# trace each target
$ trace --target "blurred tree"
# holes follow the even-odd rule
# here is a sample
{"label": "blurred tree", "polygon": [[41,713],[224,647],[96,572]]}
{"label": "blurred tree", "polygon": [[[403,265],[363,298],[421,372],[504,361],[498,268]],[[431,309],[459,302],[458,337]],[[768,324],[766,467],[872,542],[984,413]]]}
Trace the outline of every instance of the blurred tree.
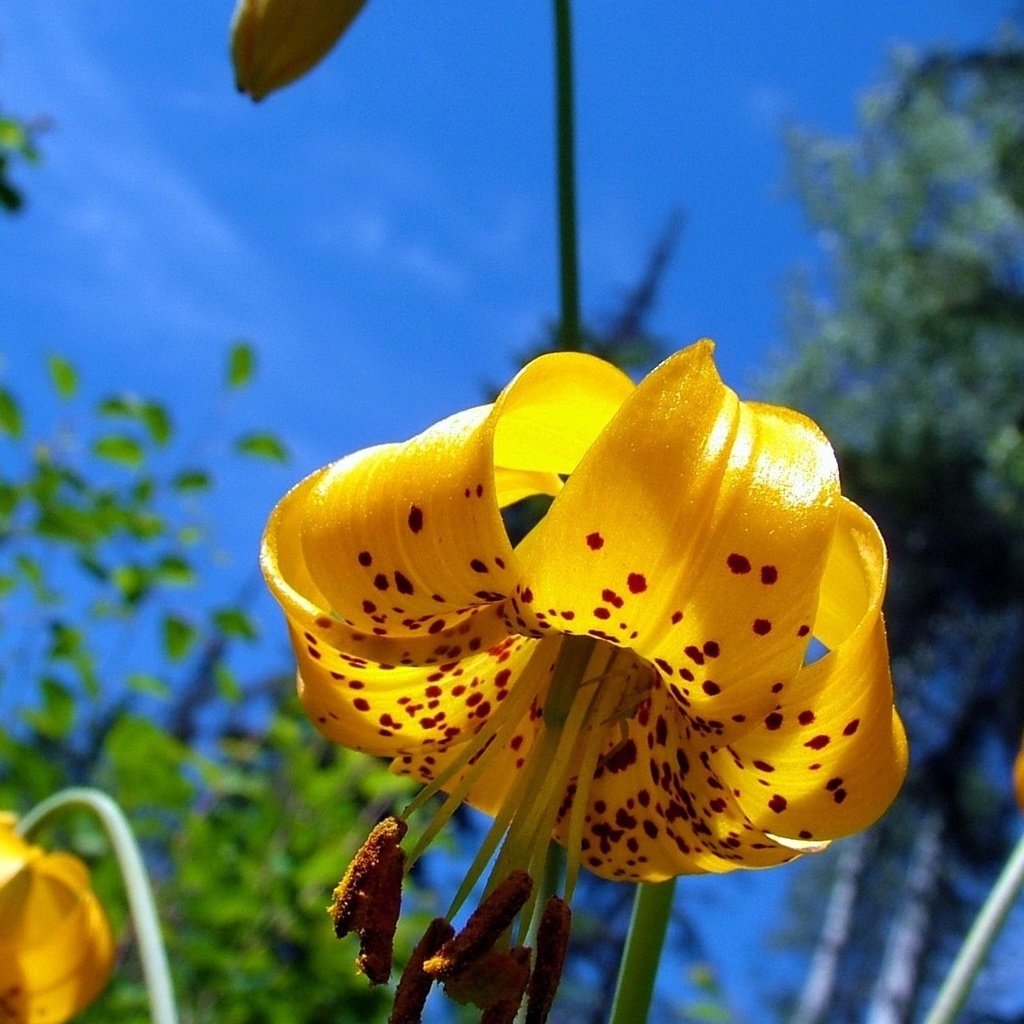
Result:
{"label": "blurred tree", "polygon": [[[836,444],[846,491],[877,518],[891,550],[891,580],[887,609],[901,709],[910,728],[913,766],[901,806],[876,832],[870,852],[840,846],[834,897],[814,976],[796,1018],[802,1023],[866,1019],[876,1024],[910,1020],[947,965],[972,911],[1004,856],[1019,823],[1008,780],[1024,717],[1024,259],[1024,48],[1012,37],[983,51],[898,59],[891,84],[868,95],[862,106],[860,138],[847,143],[798,132],[791,140],[796,189],[829,254],[827,278],[803,277],[794,289],[791,323],[793,346],[766,389],[771,398],[808,411]],[[979,991],[965,1020],[1020,1020],[1024,993],[998,1004]]]}
{"label": "blurred tree", "polygon": [[[19,811],[70,783],[100,786],[122,804],[139,835],[154,877],[183,1022],[383,1021],[389,1000],[355,975],[355,948],[335,943],[325,905],[361,836],[408,788],[385,769],[322,741],[298,707],[283,638],[255,676],[241,655],[260,640],[249,602],[258,582],[254,565],[247,561],[241,582],[225,571],[207,509],[235,460],[246,460],[248,473],[286,458],[285,446],[272,433],[248,431],[226,439],[181,437],[171,407],[127,393],[87,401],[74,364],[52,355],[47,362],[50,388],[26,403],[13,382],[0,382],[0,808]],[[91,820],[74,814],[61,823],[57,837],[93,861],[98,886],[121,934],[121,966],[106,993],[81,1018],[85,1021],[143,1022],[150,1019],[125,917],[123,890],[104,840]],[[226,393],[241,393],[254,374],[255,352],[241,341],[230,349],[224,376]]]}

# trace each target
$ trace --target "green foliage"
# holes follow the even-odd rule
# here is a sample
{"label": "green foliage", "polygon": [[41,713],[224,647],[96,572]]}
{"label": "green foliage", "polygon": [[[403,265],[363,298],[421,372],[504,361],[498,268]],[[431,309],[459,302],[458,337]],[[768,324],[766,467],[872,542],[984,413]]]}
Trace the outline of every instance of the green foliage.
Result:
{"label": "green foliage", "polygon": [[[257,592],[223,570],[204,508],[231,464],[195,462],[196,439],[181,438],[168,405],[129,393],[91,398],[88,374],[60,355],[45,361],[59,419],[42,430],[12,381],[0,387],[0,678],[5,715],[0,727],[0,808],[21,811],[68,784],[89,783],[108,791],[126,811],[144,846],[155,881],[183,1022],[310,1022],[333,1019],[384,1020],[389,999],[355,974],[355,945],[335,941],[324,909],[354,847],[408,786],[362,756],[340,753],[316,734],[298,707],[283,645],[278,656],[242,657],[261,640],[256,609],[229,594]],[[116,925],[124,951],[114,982],[80,1020],[140,1024],[148,1019],[145,991],[133,956],[122,888],[107,843],[88,816],[73,815],[47,838],[86,855],[94,867],[96,885]],[[256,430],[221,444],[219,450],[258,457],[269,474],[288,455],[274,434]],[[222,380],[233,396],[251,382],[256,360],[250,345],[238,343],[229,352]],[[403,929],[399,944],[406,953],[414,938]],[[414,911],[404,929],[426,925]]]}
{"label": "green foliage", "polygon": [[40,129],[40,125],[32,125],[0,112],[0,208],[9,213],[15,213],[23,207],[24,199],[22,192],[10,179],[10,167],[20,162],[35,163],[40,159],[35,144],[35,136]]}

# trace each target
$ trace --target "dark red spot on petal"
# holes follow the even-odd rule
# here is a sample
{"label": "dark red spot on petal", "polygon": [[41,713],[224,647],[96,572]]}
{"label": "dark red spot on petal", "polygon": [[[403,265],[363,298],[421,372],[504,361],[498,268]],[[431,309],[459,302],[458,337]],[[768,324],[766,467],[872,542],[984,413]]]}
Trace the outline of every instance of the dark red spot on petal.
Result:
{"label": "dark red spot on petal", "polygon": [[359,564],[365,567],[369,567],[372,563],[372,556],[370,552],[366,551],[361,551],[357,557]]}
{"label": "dark red spot on petal", "polygon": [[599,606],[593,610],[594,617],[604,620],[610,619],[611,612],[606,608]]}
{"label": "dark red spot on petal", "polygon": [[384,574],[377,574],[374,579],[373,583],[376,588],[381,591],[386,591],[389,586],[389,582],[387,578]]}
{"label": "dark red spot on petal", "polygon": [[631,593],[637,594],[646,591],[647,587],[647,581],[644,575],[639,573],[629,573],[627,580],[628,587]]}
{"label": "dark red spot on petal", "polygon": [[598,550],[602,548],[604,544],[604,540],[600,533],[594,532],[587,535],[586,540],[587,545],[593,550]]}
{"label": "dark red spot on petal", "polygon": [[377,611],[377,606],[372,602],[368,600],[363,600],[362,605],[363,610],[367,614],[372,614]]}
{"label": "dark red spot on petal", "polygon": [[805,624],[800,626],[797,632],[798,637],[802,637],[807,636],[810,632],[810,627]]}
{"label": "dark red spot on petal", "polygon": [[413,505],[410,509],[408,517],[408,525],[412,532],[418,533],[422,530],[423,524],[423,511],[417,506]]}
{"label": "dark red spot on petal", "polygon": [[811,710],[803,710],[798,716],[798,720],[801,725],[809,725],[815,721],[815,713]]}
{"label": "dark red spot on petal", "polygon": [[398,571],[394,573],[395,584],[398,591],[403,594],[408,595],[412,595],[414,591],[413,585],[405,575]]}
{"label": "dark red spot on petal", "polygon": [[788,802],[785,797],[780,794],[774,794],[768,804],[769,808],[776,813],[781,813],[787,808]]}
{"label": "dark red spot on petal", "polygon": [[353,700],[353,708],[362,712],[366,712],[370,710],[370,703],[364,698],[360,697]]}
{"label": "dark red spot on petal", "polygon": [[783,722],[783,717],[781,713],[777,712],[769,713],[764,720],[765,727],[770,730],[776,730],[780,728]]}
{"label": "dark red spot on petal", "polygon": [[814,737],[805,743],[804,746],[814,750],[818,750],[822,749],[830,743],[830,736],[822,734]]}
{"label": "dark red spot on petal", "polygon": [[772,625],[770,621],[765,619],[755,619],[752,625],[752,629],[755,634],[763,636],[770,632],[772,628]]}
{"label": "dark red spot on petal", "polygon": [[852,736],[858,730],[860,723],[860,719],[852,719],[845,727],[843,731],[843,736]]}
{"label": "dark red spot on petal", "polygon": [[762,584],[769,585],[773,585],[778,580],[778,569],[773,565],[763,565],[760,570],[760,577]]}
{"label": "dark red spot on petal", "polygon": [[488,573],[488,567],[482,560],[473,558],[469,563],[471,568],[478,573]]}
{"label": "dark red spot on petal", "polygon": [[707,680],[702,684],[702,688],[706,694],[713,696],[719,694],[721,691],[721,687],[715,681]]}
{"label": "dark red spot on petal", "polygon": [[677,610],[672,614],[671,619],[671,624],[678,624],[683,618],[683,612]]}
{"label": "dark red spot on petal", "polygon": [[741,554],[733,553],[727,557],[726,561],[729,568],[734,574],[745,574],[751,572],[751,565],[748,559]]}
{"label": "dark red spot on petal", "polygon": [[719,656],[720,652],[719,644],[715,641],[709,640],[702,645],[702,650],[704,655],[711,658],[715,658]]}

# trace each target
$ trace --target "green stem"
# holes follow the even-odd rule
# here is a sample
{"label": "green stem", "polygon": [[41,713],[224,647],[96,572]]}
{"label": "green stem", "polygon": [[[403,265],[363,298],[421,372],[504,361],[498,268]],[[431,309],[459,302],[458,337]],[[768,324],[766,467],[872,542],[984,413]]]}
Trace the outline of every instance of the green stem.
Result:
{"label": "green stem", "polygon": [[563,350],[580,350],[582,341],[577,241],[574,123],[573,69],[570,0],[554,0],[556,85],[556,119],[558,228],[560,272],[561,312],[558,336],[559,348]]}
{"label": "green stem", "polygon": [[655,979],[670,916],[675,884],[675,879],[659,883],[642,883],[637,886],[630,923],[608,1024],[644,1024],[647,1020],[654,989]]}
{"label": "green stem", "polygon": [[123,878],[137,940],[144,981],[148,992],[153,1024],[177,1024],[177,1016],[166,954],[162,939],[152,891],[141,854],[131,829],[120,807],[106,794],[91,788],[68,788],[41,802],[17,822],[16,831],[28,839],[53,817],[71,807],[79,806],[89,809],[102,824],[109,839]]}
{"label": "green stem", "polygon": [[1018,842],[970,930],[924,1024],[950,1024],[955,1021],[970,992],[976,977],[993,943],[1024,885],[1024,835]]}

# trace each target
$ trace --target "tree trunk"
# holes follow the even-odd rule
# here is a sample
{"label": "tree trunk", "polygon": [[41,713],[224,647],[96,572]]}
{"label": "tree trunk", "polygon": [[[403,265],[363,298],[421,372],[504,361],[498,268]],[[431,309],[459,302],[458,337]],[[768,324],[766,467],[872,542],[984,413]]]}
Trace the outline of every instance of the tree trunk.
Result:
{"label": "tree trunk", "polygon": [[890,929],[881,969],[865,1018],[865,1024],[906,1024],[910,1017],[920,974],[930,912],[930,901],[941,867],[943,819],[939,812],[931,811],[923,818],[912,852],[902,905]]}
{"label": "tree trunk", "polygon": [[839,960],[850,938],[854,910],[866,861],[867,837],[864,832],[843,841],[825,913],[822,930],[798,1004],[791,1024],[823,1024],[832,1001],[838,975]]}

